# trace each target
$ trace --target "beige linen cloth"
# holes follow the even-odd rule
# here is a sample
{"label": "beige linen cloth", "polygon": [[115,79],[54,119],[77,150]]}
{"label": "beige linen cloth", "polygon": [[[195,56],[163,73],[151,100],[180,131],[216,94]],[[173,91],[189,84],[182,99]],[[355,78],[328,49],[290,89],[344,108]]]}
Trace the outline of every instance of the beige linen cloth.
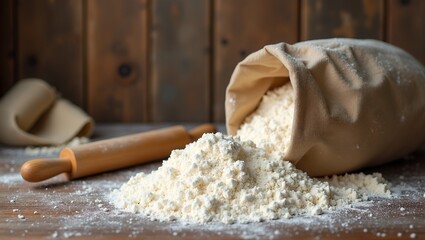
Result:
{"label": "beige linen cloth", "polygon": [[405,51],[383,42],[371,40],[337,39],[326,39],[302,42],[292,45],[284,43],[269,45],[249,56],[237,65],[226,91],[226,126],[229,134],[235,134],[246,117],[253,112],[266,91],[290,81],[295,91],[295,108],[292,131],[289,148],[285,151],[285,159],[291,161],[312,176],[319,176],[342,173],[380,164],[399,158],[417,148],[425,142],[425,69],[421,64]]}
{"label": "beige linen cloth", "polygon": [[68,101],[59,97],[55,89],[42,80],[38,79],[25,79],[20,81],[0,99],[0,143],[11,145],[57,145],[62,144],[70,140],[76,136],[90,136],[94,126],[93,120],[83,111]]}

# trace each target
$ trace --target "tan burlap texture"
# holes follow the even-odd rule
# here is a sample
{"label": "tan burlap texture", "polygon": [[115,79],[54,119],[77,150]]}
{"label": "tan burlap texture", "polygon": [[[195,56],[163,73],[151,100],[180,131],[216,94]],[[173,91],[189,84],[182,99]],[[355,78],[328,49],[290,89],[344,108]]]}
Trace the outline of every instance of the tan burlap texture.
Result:
{"label": "tan burlap texture", "polygon": [[383,42],[372,40],[338,39],[325,39],[302,42],[292,45],[284,43],[269,45],[250,55],[236,66],[226,92],[226,122],[228,133],[233,135],[247,116],[256,109],[262,97],[268,90],[289,82],[293,86],[295,93],[295,108],[291,138],[289,147],[285,153],[285,159],[295,163],[297,167],[312,176],[319,176],[342,173],[380,164],[399,158],[414,150],[425,142],[425,69],[421,64],[405,51]]}
{"label": "tan burlap texture", "polygon": [[93,120],[84,112],[79,108],[68,101],[59,97],[55,89],[42,80],[38,79],[25,79],[17,82],[0,100],[0,143],[11,145],[58,145],[66,142],[77,136],[90,136],[94,126]]}

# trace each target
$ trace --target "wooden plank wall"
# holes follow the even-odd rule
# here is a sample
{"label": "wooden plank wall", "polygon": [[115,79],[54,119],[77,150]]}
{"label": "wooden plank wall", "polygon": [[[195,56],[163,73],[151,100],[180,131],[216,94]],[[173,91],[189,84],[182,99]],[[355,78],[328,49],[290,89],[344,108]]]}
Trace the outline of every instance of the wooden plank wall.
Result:
{"label": "wooden plank wall", "polygon": [[335,37],[364,38],[369,38],[383,40],[384,30],[384,0],[362,1],[336,1],[314,0],[302,0],[301,17],[302,17],[301,40],[312,39]]}
{"label": "wooden plank wall", "polygon": [[151,120],[155,122],[172,121],[208,121],[210,117],[210,109],[209,105],[210,95],[210,47],[210,0],[153,0],[151,8],[152,20],[150,27],[151,57],[150,100],[151,98],[150,111]]}
{"label": "wooden plank wall", "polygon": [[23,0],[17,1],[17,35],[16,44],[18,49],[16,62],[17,66],[17,79],[33,77],[41,78],[46,80],[58,89],[64,97],[81,106],[84,104],[83,97],[84,92],[83,83],[83,52],[82,45],[83,41],[82,16],[82,0],[66,0],[56,1],[34,0],[29,1]]}
{"label": "wooden plank wall", "polygon": [[88,112],[98,121],[117,122],[141,122],[146,121],[147,95],[147,24],[148,5],[146,0],[127,0],[123,1],[111,0],[103,0],[99,1],[87,1],[85,6],[86,12],[86,48],[87,60],[86,64],[87,108]]}
{"label": "wooden plank wall", "polygon": [[14,42],[15,34],[15,8],[13,0],[5,0],[0,2],[0,96],[4,94],[13,84],[15,80],[15,40]]}
{"label": "wooden plank wall", "polygon": [[187,122],[224,121],[224,98],[225,90],[235,65],[250,53],[267,44],[284,41],[291,43],[303,40],[333,37],[371,38],[387,41],[403,48],[425,63],[425,17],[425,2],[421,0],[374,0],[352,1],[328,0],[102,0],[1,0],[0,8],[0,94],[4,94],[15,82],[22,78],[35,77],[44,79],[56,87],[64,97],[79,105],[99,122]]}

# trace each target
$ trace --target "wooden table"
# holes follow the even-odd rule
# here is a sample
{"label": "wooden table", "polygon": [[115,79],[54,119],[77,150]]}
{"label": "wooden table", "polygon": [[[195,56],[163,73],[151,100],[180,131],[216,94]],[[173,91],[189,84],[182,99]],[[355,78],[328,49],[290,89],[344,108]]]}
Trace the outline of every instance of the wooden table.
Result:
{"label": "wooden table", "polygon": [[[345,239],[376,238],[425,238],[425,149],[421,149],[405,158],[377,168],[364,170],[368,173],[378,171],[392,184],[393,199],[377,199],[318,216],[300,216],[288,219],[258,223],[226,225],[217,223],[205,225],[187,225],[177,222],[155,222],[135,214],[120,211],[110,204],[108,197],[112,190],[118,188],[132,176],[141,171],[148,172],[158,167],[161,163],[154,163],[99,175],[69,182],[62,175],[40,183],[28,183],[23,181],[19,174],[19,169],[23,162],[37,156],[30,156],[21,148],[13,148],[2,146],[0,150],[0,239],[6,239],[27,237],[31,239],[90,238],[114,239],[131,238],[155,239],[206,238],[242,239],[321,238],[341,238]],[[99,139],[128,134],[165,126],[153,125],[101,125],[96,128],[95,139]],[[219,130],[224,131],[223,125]]]}

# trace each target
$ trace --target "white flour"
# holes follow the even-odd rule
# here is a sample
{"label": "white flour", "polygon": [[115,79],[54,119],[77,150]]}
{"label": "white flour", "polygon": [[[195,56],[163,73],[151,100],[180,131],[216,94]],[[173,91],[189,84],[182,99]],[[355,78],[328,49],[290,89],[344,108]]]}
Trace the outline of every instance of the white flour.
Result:
{"label": "white flour", "polygon": [[89,138],[85,137],[75,137],[68,142],[61,145],[53,146],[41,146],[35,147],[29,146],[25,148],[25,154],[28,155],[32,156],[43,155],[51,155],[59,153],[63,148],[68,147],[73,147],[81,145],[90,142]]}
{"label": "white flour", "polygon": [[289,143],[292,129],[292,124],[294,113],[294,96],[292,87],[290,84],[286,84],[281,87],[268,92],[263,97],[260,104],[255,112],[254,112],[245,119],[245,123],[241,125],[241,126],[237,133],[241,140],[245,141],[250,140],[254,142],[258,147],[263,148],[270,153],[280,155],[284,153]]}
{"label": "white flour", "polygon": [[238,133],[239,137],[226,136],[220,133],[212,134],[204,134],[202,138],[180,150],[174,150],[169,158],[159,169],[148,174],[141,173],[132,178],[118,190],[114,191],[114,201],[117,206],[131,212],[138,212],[157,220],[181,220],[186,222],[203,223],[209,222],[240,223],[255,222],[273,219],[285,218],[306,213],[314,215],[355,202],[366,200],[371,197],[386,197],[390,196],[387,184],[380,174],[369,175],[353,174],[323,179],[310,178],[307,174],[295,168],[293,164],[281,158],[290,137],[294,104],[291,85],[286,85],[267,94],[258,108],[247,120]]}

